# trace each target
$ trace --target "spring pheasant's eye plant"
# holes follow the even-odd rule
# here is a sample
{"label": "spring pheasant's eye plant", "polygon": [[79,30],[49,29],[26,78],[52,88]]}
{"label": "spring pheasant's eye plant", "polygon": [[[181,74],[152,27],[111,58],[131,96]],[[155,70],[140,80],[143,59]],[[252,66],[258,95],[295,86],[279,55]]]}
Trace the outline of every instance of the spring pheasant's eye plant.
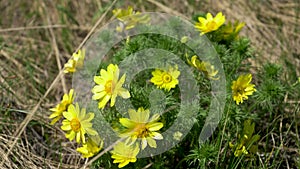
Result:
{"label": "spring pheasant's eye plant", "polygon": [[70,104],[72,104],[72,103],[74,99],[74,89],[71,89],[69,92],[69,94],[64,94],[63,97],[62,101],[53,108],[52,108],[49,110],[54,112],[48,117],[54,120],[51,121],[51,124],[54,124],[63,117],[63,112],[67,110]]}
{"label": "spring pheasant's eye plant", "polygon": [[159,122],[158,123],[159,118],[159,114],[154,114],[151,118],[149,110],[144,110],[141,106],[137,111],[133,110],[132,109],[128,110],[129,116],[131,118],[120,118],[119,120],[122,125],[127,128],[124,132],[122,132],[120,136],[123,137],[127,138],[125,143],[129,144],[130,145],[134,143],[139,139],[140,139],[141,149],[145,149],[147,145],[147,144],[151,147],[156,148],[156,143],[155,139],[159,140],[163,139],[163,137],[160,133],[156,132],[161,129],[163,127],[163,123]]}
{"label": "spring pheasant's eye plant", "polygon": [[206,18],[202,17],[198,17],[198,21],[200,22],[196,22],[195,27],[196,28],[200,31],[201,31],[201,35],[214,31],[215,31],[220,28],[219,27],[223,25],[225,21],[225,16],[221,13],[223,12],[219,12],[214,18],[211,13],[207,13],[206,16]]}
{"label": "spring pheasant's eye plant", "polygon": [[125,143],[121,142],[118,143],[118,144],[113,147],[115,148],[111,151],[112,155],[112,156],[110,157],[114,159],[113,163],[119,163],[118,167],[121,168],[127,165],[131,162],[133,163],[137,161],[137,159],[136,157],[140,150],[138,145],[126,145]]}
{"label": "spring pheasant's eye plant", "polygon": [[94,94],[93,96],[93,100],[99,100],[98,107],[100,108],[104,108],[106,104],[107,104],[110,99],[110,105],[111,107],[114,106],[116,99],[117,96],[121,96],[121,97],[126,99],[130,97],[130,95],[129,91],[122,87],[123,84],[125,80],[126,76],[125,73],[119,80],[119,69],[117,65],[110,64],[107,68],[107,71],[103,69],[101,69],[100,74],[100,76],[94,76],[94,81],[96,84],[92,90]]}
{"label": "spring pheasant's eye plant", "polygon": [[166,91],[170,91],[172,89],[170,88],[175,88],[178,83],[179,83],[178,78],[180,74],[180,73],[177,66],[173,66],[175,67],[169,67],[168,70],[162,70],[156,69],[156,70],[152,72],[153,77],[149,80],[154,84],[158,87],[158,88],[168,90]]}
{"label": "spring pheasant's eye plant", "polygon": [[103,146],[103,142],[99,136],[100,135],[94,135],[96,136],[89,137],[87,142],[82,145],[83,146],[76,149],[79,153],[81,153],[84,158],[88,158],[93,156],[97,154],[102,148]]}
{"label": "spring pheasant's eye plant", "polygon": [[122,22],[116,27],[116,31],[121,32],[125,30],[128,30],[134,28],[137,24],[142,23],[146,23],[150,20],[149,19],[147,15],[138,15],[141,13],[138,11],[134,11],[133,8],[134,7],[128,6],[128,9],[120,9],[122,8],[115,9],[112,11],[116,18]]}
{"label": "spring pheasant's eye plant", "polygon": [[[63,72],[67,74],[72,74],[76,77],[89,77],[84,81],[88,82],[87,89],[80,91],[80,87],[76,86],[64,95],[62,99],[55,107],[51,108],[50,123],[58,125],[65,133],[65,137],[76,145],[76,151],[82,158],[91,159],[93,168],[147,168],[144,166],[153,166],[153,168],[238,168],[242,167],[251,168],[260,150],[259,145],[260,137],[254,127],[261,111],[266,113],[266,105],[271,105],[270,112],[280,98],[286,86],[280,86],[281,80],[273,79],[279,74],[275,66],[256,74],[243,64],[248,59],[254,56],[248,39],[239,34],[247,23],[236,21],[227,21],[224,14],[220,12],[214,16],[210,13],[200,16],[192,25],[192,29],[175,37],[152,33],[158,31],[171,33],[179,31],[176,26],[180,25],[175,18],[163,20],[166,27],[159,25],[152,25],[150,14],[144,14],[139,12],[132,7],[113,9],[112,14],[117,20],[112,29],[96,37],[96,46],[103,44],[108,45],[113,44],[112,48],[102,59],[88,60],[84,55],[98,57],[98,51],[89,52],[90,43],[77,52],[73,54],[71,59],[65,64]],[[224,67],[218,65],[213,52],[207,50],[207,44],[203,41],[204,37],[212,42],[208,46],[214,46]],[[202,47],[200,55],[189,46],[195,41],[198,47]],[[221,87],[224,82],[224,93],[218,93],[213,90],[216,86]],[[112,43],[106,39],[122,37],[120,42]],[[279,81],[271,88],[263,84]],[[189,83],[188,79],[194,79],[198,88]],[[220,102],[224,102],[226,115],[222,116],[223,109]],[[300,83],[296,82],[289,88],[294,90]],[[144,52],[143,56],[136,54],[151,48],[151,52]],[[76,96],[88,96],[89,102]],[[213,109],[218,113],[211,115],[209,109]],[[189,32],[194,32],[197,37],[189,36]],[[142,30],[147,33],[141,34],[134,32]],[[210,104],[215,97],[217,101],[216,104]],[[90,65],[96,65],[95,69],[89,68]],[[209,126],[206,130],[202,133],[204,126]],[[266,91],[276,91],[276,95]],[[152,52],[157,48],[161,52]],[[162,54],[162,50],[171,52]],[[259,78],[263,78],[267,82],[262,82]],[[164,154],[159,150],[165,148]],[[185,93],[192,93],[193,97]],[[174,55],[179,58],[170,58]],[[256,99],[262,102],[257,104]],[[173,25],[176,29],[170,29]],[[188,102],[185,98],[191,98]],[[196,114],[191,115],[194,110]]]}
{"label": "spring pheasant's eye plant", "polygon": [[84,62],[85,54],[85,50],[78,50],[78,52],[77,53],[73,53],[72,58],[65,64],[64,73],[74,73],[76,70],[76,68],[79,68],[83,66]]}
{"label": "spring pheasant's eye plant", "polygon": [[94,117],[94,113],[87,113],[86,115],[86,111],[84,108],[80,110],[78,103],[76,103],[76,107],[72,104],[69,106],[67,111],[63,112],[63,115],[66,119],[62,121],[62,124],[61,129],[68,132],[66,135],[66,139],[67,138],[71,141],[75,138],[76,138],[76,142],[79,143],[82,141],[84,143],[86,142],[85,138],[85,134],[88,134],[93,136],[97,135],[97,132],[92,128],[92,124],[91,121]]}
{"label": "spring pheasant's eye plant", "polygon": [[255,86],[254,84],[251,84],[252,76],[251,74],[245,74],[247,75],[243,75],[239,76],[237,80],[232,82],[232,86],[233,98],[236,102],[236,104],[243,103],[244,100],[247,100],[249,95],[251,95],[256,91]]}

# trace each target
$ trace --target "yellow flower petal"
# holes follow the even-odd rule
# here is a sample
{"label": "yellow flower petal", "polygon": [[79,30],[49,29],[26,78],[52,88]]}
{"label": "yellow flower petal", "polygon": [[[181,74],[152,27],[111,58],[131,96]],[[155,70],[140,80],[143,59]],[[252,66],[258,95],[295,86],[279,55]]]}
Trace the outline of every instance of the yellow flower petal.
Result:
{"label": "yellow flower petal", "polygon": [[71,108],[70,108],[71,105],[70,105],[68,110],[68,111],[63,112],[63,116],[68,120],[71,121],[73,118],[72,112],[71,114],[70,111],[72,108],[72,110],[76,111],[75,110],[74,106],[72,105],[74,107]]}
{"label": "yellow flower petal", "polygon": [[111,97],[110,95],[106,95],[98,104],[99,109],[100,108],[104,108],[106,104],[107,104]]}
{"label": "yellow flower petal", "polygon": [[61,129],[66,131],[71,130],[70,122],[68,121],[63,121],[66,123],[63,123],[62,127],[61,125]]}
{"label": "yellow flower petal", "polygon": [[[153,138],[157,140],[162,140],[163,138],[163,137],[160,133],[156,132],[152,132],[152,133],[154,137]],[[182,135],[182,134],[181,133],[181,135]]]}
{"label": "yellow flower petal", "polygon": [[123,162],[118,165],[119,168],[121,168],[127,165],[128,163],[129,165],[129,161],[127,160]]}
{"label": "yellow flower petal", "polygon": [[[103,85],[98,85],[93,87],[92,91],[93,93],[101,92],[104,91],[105,88]],[[96,81],[94,80],[95,82],[99,80],[96,80]],[[95,79],[95,78],[94,78]],[[97,78],[96,79],[97,79]]]}
{"label": "yellow flower petal", "polygon": [[142,150],[146,148],[147,144],[147,139],[146,138],[142,138],[141,143],[141,148]]}
{"label": "yellow flower petal", "polygon": [[98,100],[104,97],[107,93],[104,91],[97,93],[92,96],[92,100]]}
{"label": "yellow flower petal", "polygon": [[149,125],[147,125],[148,129],[148,130],[153,131],[157,131],[159,130],[163,127],[163,123],[161,123],[155,122],[157,123],[153,123]]}
{"label": "yellow flower petal", "polygon": [[147,138],[147,143],[148,143],[150,147],[155,148],[157,147],[156,141],[152,138],[148,137]]}
{"label": "yellow flower petal", "polygon": [[97,131],[91,128],[86,128],[86,130],[89,135],[94,135],[92,136],[97,135],[98,135]]}
{"label": "yellow flower petal", "polygon": [[212,14],[211,13],[207,13],[206,18],[208,20],[212,20],[213,18]]}
{"label": "yellow flower petal", "polygon": [[66,134],[66,139],[67,137],[70,141],[74,139],[76,134],[74,131],[70,131],[72,132]]}
{"label": "yellow flower petal", "polygon": [[120,118],[119,121],[122,125],[128,128],[133,128],[135,125],[135,123],[130,120],[126,118]]}
{"label": "yellow flower petal", "polygon": [[61,120],[59,119],[63,116],[58,116],[56,117],[52,120],[50,124],[53,125],[59,120]]}
{"label": "yellow flower petal", "polygon": [[129,91],[124,88],[120,88],[118,92],[118,95],[125,99],[130,98],[130,94]]}

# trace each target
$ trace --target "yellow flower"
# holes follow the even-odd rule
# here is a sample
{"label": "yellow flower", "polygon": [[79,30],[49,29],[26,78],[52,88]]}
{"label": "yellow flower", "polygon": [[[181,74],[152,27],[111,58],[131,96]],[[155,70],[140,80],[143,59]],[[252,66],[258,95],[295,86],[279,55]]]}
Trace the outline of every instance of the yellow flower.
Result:
{"label": "yellow flower", "polygon": [[156,70],[152,72],[153,77],[149,80],[157,86],[157,88],[163,89],[161,88],[163,88],[167,90],[168,91],[170,91],[171,88],[175,88],[176,86],[179,82],[177,78],[179,77],[180,73],[177,66],[173,67],[169,67],[168,71],[157,69]]}
{"label": "yellow flower", "polygon": [[113,150],[111,151],[112,155],[111,157],[114,159],[113,163],[119,163],[118,167],[121,168],[125,166],[131,162],[136,162],[136,157],[140,150],[138,146],[139,145],[133,145],[129,146],[122,142],[119,142],[119,143],[115,145]]}
{"label": "yellow flower", "polygon": [[66,134],[66,138],[68,138],[71,142],[76,136],[76,142],[79,143],[81,142],[85,143],[85,134],[88,134],[92,136],[99,134],[92,128],[92,123],[90,122],[94,117],[94,113],[87,113],[86,115],[86,110],[83,108],[80,110],[78,103],[76,103],[76,107],[72,104],[68,107],[68,111],[63,112],[63,116],[66,118],[62,123],[61,129],[69,132]]}
{"label": "yellow flower", "polygon": [[136,111],[132,109],[129,109],[128,111],[130,119],[126,118],[120,118],[119,120],[121,124],[127,128],[125,131],[120,134],[120,137],[124,137],[128,139],[124,142],[131,145],[132,144],[136,142],[137,138],[141,138],[141,146],[144,150],[146,147],[148,143],[150,147],[156,148],[156,141],[153,139],[159,140],[163,139],[163,136],[159,133],[155,131],[159,130],[163,127],[163,123],[159,122],[157,122],[159,119],[159,114],[154,114],[150,119],[150,114],[149,109],[145,110],[141,107]]}
{"label": "yellow flower", "polygon": [[248,153],[248,152],[245,147],[246,146],[242,146],[240,149],[236,149],[234,153],[235,156],[238,157],[242,155],[243,154],[247,155]]}
{"label": "yellow flower", "polygon": [[211,13],[207,13],[206,18],[202,17],[198,17],[198,21],[200,22],[195,23],[195,28],[196,28],[201,31],[201,33],[200,35],[217,30],[219,27],[223,25],[225,21],[225,16],[221,13],[223,12],[219,12],[216,16],[217,17],[213,17]]}
{"label": "yellow flower", "polygon": [[245,155],[250,154],[248,153],[255,154],[258,150],[257,142],[259,141],[260,137],[258,134],[253,135],[254,133],[255,128],[255,124],[250,121],[252,120],[245,120],[244,123],[243,129],[241,134],[238,134],[238,139],[236,144],[235,145],[230,142],[229,141],[229,146],[234,152],[234,156],[238,157],[244,154]]}
{"label": "yellow flower", "polygon": [[243,103],[243,100],[247,100],[249,95],[251,95],[256,91],[255,86],[254,84],[250,84],[250,83],[252,79],[252,75],[250,74],[245,74],[247,75],[243,75],[239,76],[237,80],[232,82],[232,86],[231,86],[233,94],[233,98],[236,102],[236,104]]}
{"label": "yellow flower", "polygon": [[138,14],[140,12],[135,12],[134,13],[133,8],[132,6],[128,6],[128,9],[120,9],[122,8],[115,9],[112,11],[113,13],[116,17],[118,19],[122,21],[123,21],[124,17],[128,16],[133,15],[136,13]]}
{"label": "yellow flower", "polygon": [[114,8],[113,13],[116,17],[116,18],[122,22],[119,26],[118,25],[116,29],[118,32],[122,32],[124,29],[126,30],[134,28],[138,23],[147,23],[149,20],[150,19],[148,15],[141,15],[140,12],[136,11],[138,12],[133,11],[133,8],[130,6],[128,6],[128,9],[115,9]]}
{"label": "yellow flower", "polygon": [[234,24],[230,22],[221,29],[221,33],[223,37],[223,39],[228,40],[233,40],[238,39],[239,35],[238,35],[241,30],[245,25],[245,23],[243,22],[236,21]]}
{"label": "yellow flower", "polygon": [[218,72],[219,71],[215,69],[213,65],[212,65],[208,62],[202,61],[201,62],[195,54],[194,56],[192,56],[191,60],[187,59],[187,60],[189,64],[205,74],[209,79],[217,80],[219,78],[214,76],[218,75],[217,74]]}
{"label": "yellow flower", "polygon": [[100,108],[104,108],[108,101],[111,100],[110,105],[111,107],[114,106],[116,99],[117,96],[121,96],[121,97],[126,99],[130,97],[130,95],[129,91],[122,87],[123,84],[125,80],[126,75],[124,74],[119,81],[119,69],[117,65],[110,64],[107,68],[107,71],[103,69],[101,69],[100,74],[100,76],[94,76],[94,81],[97,85],[96,84],[92,90],[94,94],[92,98],[94,100],[99,100],[98,107]]}
{"label": "yellow flower", "polygon": [[64,73],[71,73],[75,72],[77,67],[82,67],[84,62],[85,54],[85,50],[78,50],[78,52],[77,53],[73,53],[72,58],[68,60],[69,61],[65,64]]}
{"label": "yellow flower", "polygon": [[69,94],[64,94],[63,97],[62,101],[58,104],[57,103],[56,107],[50,109],[50,111],[54,111],[53,112],[49,117],[50,119],[54,119],[51,122],[52,125],[56,123],[63,115],[62,113],[67,110],[68,106],[73,102],[75,95],[74,97],[75,93],[74,95],[74,89],[71,89],[69,92]]}
{"label": "yellow flower", "polygon": [[100,135],[96,135],[96,136],[89,137],[87,142],[81,147],[76,149],[79,153],[81,153],[84,158],[88,158],[93,156],[99,152],[102,148],[103,146],[103,142],[99,136]]}

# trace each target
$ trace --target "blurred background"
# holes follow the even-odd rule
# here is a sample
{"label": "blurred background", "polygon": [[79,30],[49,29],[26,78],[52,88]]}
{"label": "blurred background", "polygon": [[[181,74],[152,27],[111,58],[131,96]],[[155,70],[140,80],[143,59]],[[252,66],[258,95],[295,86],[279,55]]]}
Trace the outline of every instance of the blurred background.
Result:
{"label": "blurred background", "polygon": [[[93,0],[31,0],[27,1],[21,0],[0,0],[0,127],[0,161],[4,168],[77,168],[85,162],[76,151],[76,146],[66,140],[63,133],[59,127],[49,125],[49,109],[59,102],[62,96],[71,86],[71,76],[67,75],[58,79],[57,83],[51,85],[64,65],[78,47],[95,24],[101,19],[100,25],[96,29],[113,19],[112,10],[107,10],[113,1],[106,0],[99,1]],[[130,4],[136,10],[143,12],[163,12],[180,16],[192,21],[192,16],[196,14],[204,14],[208,12],[215,14],[221,10],[228,21],[238,20],[246,23],[241,35],[249,37],[257,54],[256,60],[248,60],[257,69],[266,60],[285,65],[283,69],[289,69],[292,65],[296,66],[296,70],[292,70],[296,76],[300,76],[300,0],[226,0],[222,1],[214,0],[132,0],[119,0],[112,8],[127,8]],[[11,146],[18,135],[20,139]],[[35,109],[35,114],[31,117],[30,112]],[[45,98],[44,95],[48,89],[51,89]],[[294,147],[285,151],[296,151]],[[7,158],[9,150],[12,151]]]}

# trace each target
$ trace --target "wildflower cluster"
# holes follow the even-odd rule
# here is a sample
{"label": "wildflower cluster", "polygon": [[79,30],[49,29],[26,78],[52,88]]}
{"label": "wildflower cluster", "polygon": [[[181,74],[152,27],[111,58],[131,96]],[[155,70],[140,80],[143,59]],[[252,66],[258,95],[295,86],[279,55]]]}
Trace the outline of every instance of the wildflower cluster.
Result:
{"label": "wildflower cluster", "polygon": [[[255,124],[256,112],[273,110],[272,105],[282,98],[284,86],[276,81],[279,70],[276,66],[265,66],[263,73],[256,74],[244,64],[245,60],[254,56],[248,39],[239,35],[245,23],[237,21],[226,23],[225,15],[220,11],[215,17],[210,13],[197,17],[193,27],[194,31],[201,31],[199,37],[207,36],[219,55],[224,65],[224,72],[226,76],[222,79],[222,68],[215,63],[211,55],[203,57],[191,49],[187,45],[192,38],[187,35],[181,35],[177,40],[163,35],[151,34],[144,34],[131,37],[127,36],[128,31],[134,28],[142,29],[140,25],[146,26],[150,21],[150,17],[134,11],[132,7],[125,9],[113,9],[113,14],[117,19],[119,24],[113,32],[118,35],[124,34],[128,37],[118,44],[108,55],[112,56],[104,59],[98,66],[97,72],[93,72],[92,79],[92,86],[89,90],[92,102],[97,104],[97,111],[87,113],[86,108],[80,108],[79,103],[73,103],[76,91],[72,88],[68,94],[64,94],[61,102],[51,109],[52,113],[49,117],[54,124],[61,120],[61,129],[66,132],[65,137],[71,141],[75,140],[79,146],[76,150],[81,153],[83,158],[90,158],[99,153],[104,146],[108,147],[111,145],[104,145],[105,138],[98,133],[107,129],[99,127],[92,128],[98,124],[94,123],[100,115],[111,125],[118,139],[106,155],[101,156],[93,165],[94,167],[115,168],[141,168],[150,163],[156,168],[162,167],[167,168],[182,168],[181,165],[191,168],[238,168],[242,159],[252,159],[259,150],[258,145],[260,137],[255,131]],[[129,73],[125,71],[126,58],[130,55],[148,48],[162,49],[171,51],[179,56],[180,60],[185,63],[199,87],[188,86],[187,90],[197,93],[201,99],[196,101],[200,106],[195,117],[188,116],[193,106],[181,106],[185,92],[180,90],[180,85],[186,85],[186,79],[191,78],[185,76],[184,67],[171,59],[157,66],[139,72],[132,77],[134,72]],[[208,116],[212,95],[217,94],[212,92],[212,83],[222,83],[226,83],[227,93],[225,110],[226,114],[221,121],[223,126],[217,128],[215,134],[204,143],[199,144],[199,134]],[[65,65],[64,73],[74,73],[84,67],[85,49],[77,51]],[[161,147],[183,140],[178,146],[162,155],[148,159],[137,159],[140,154],[144,154],[151,150],[157,150]],[[166,130],[176,122],[176,118],[183,116],[182,109],[190,121],[185,121],[168,136],[164,135]],[[187,136],[179,130],[189,123],[195,123]],[[137,67],[149,62],[142,62],[139,57],[133,56],[130,61]],[[270,76],[273,81],[262,82],[257,78]],[[270,90],[275,91],[277,94],[262,94]],[[150,29],[163,29],[149,24]],[[166,23],[176,25],[176,21],[172,20]],[[219,162],[220,149],[223,156]],[[270,87],[272,82],[280,84]],[[119,103],[125,103],[119,110]],[[159,96],[153,100],[155,93]],[[223,139],[223,135],[230,139]],[[169,159],[166,163],[162,159]],[[299,81],[292,85],[297,86]],[[256,103],[257,99],[263,102]],[[241,132],[238,128],[243,128]],[[196,103],[187,103],[191,105]]]}
{"label": "wildflower cluster", "polygon": [[[102,149],[103,143],[96,130],[93,129],[93,125],[91,121],[94,119],[94,113],[91,112],[87,113],[85,108],[80,108],[78,103],[73,103],[76,95],[74,89],[70,89],[69,94],[64,94],[61,102],[54,107],[49,110],[54,112],[48,117],[54,120],[50,121],[52,125],[59,121],[62,117],[63,119],[61,129],[66,132],[65,136],[71,141],[75,139],[78,144],[82,143],[82,147],[77,148],[77,151],[81,153],[85,158],[91,157],[98,153]],[[75,73],[77,68],[82,68],[84,62],[85,54],[85,50],[80,50],[76,53],[73,53],[72,57],[65,65],[64,69],[64,73]]]}

